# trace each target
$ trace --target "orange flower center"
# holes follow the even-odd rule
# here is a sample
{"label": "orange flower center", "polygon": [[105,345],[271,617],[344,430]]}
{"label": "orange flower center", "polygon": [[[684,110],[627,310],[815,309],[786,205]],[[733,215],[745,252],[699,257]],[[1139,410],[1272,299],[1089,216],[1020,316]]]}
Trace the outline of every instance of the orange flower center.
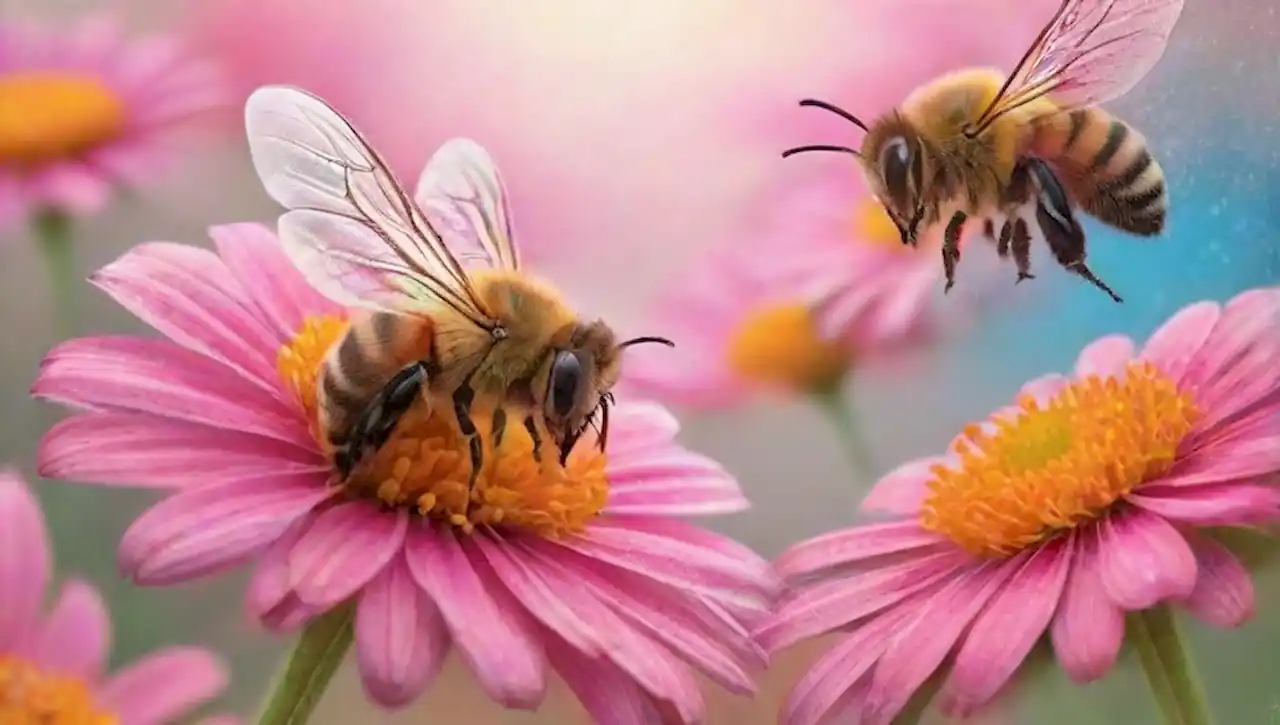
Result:
{"label": "orange flower center", "polygon": [[0,76],[0,163],[25,168],[54,160],[76,156],[120,135],[126,123],[126,108],[121,99],[97,78],[68,72],[52,71],[33,71]]}
{"label": "orange flower center", "polygon": [[902,243],[900,233],[881,203],[873,198],[867,198],[858,203],[854,211],[853,223],[855,239],[862,243],[895,251],[911,250],[911,247]]}
{"label": "orange flower center", "polygon": [[1170,470],[1180,443],[1189,432],[1198,414],[1193,398],[1151,363],[1134,361],[1121,376],[1104,378],[1092,376],[1073,382],[1042,405],[1029,396],[1022,397],[1015,415],[993,418],[990,432],[975,425],[967,427],[958,449],[960,461],[957,467],[935,466],[920,521],[925,528],[943,534],[974,555],[994,557],[1007,556],[1079,524],[1096,519],[1137,486]]}
{"label": "orange flower center", "polygon": [[738,328],[731,334],[727,348],[728,365],[742,377],[752,381],[793,391],[818,392],[827,390],[839,383],[850,366],[851,352],[847,346],[821,338],[811,310],[802,304],[774,304],[760,307],[747,313]]}
{"label": "orange flower center", "polygon": [[79,678],[44,672],[28,661],[12,656],[0,656],[0,723],[7,725],[119,725],[119,719],[114,715],[100,710],[95,703],[91,689]]}
{"label": "orange flower center", "polygon": [[[543,448],[539,456],[534,456],[534,441],[519,416],[508,410],[508,424],[499,440],[482,433],[482,464],[473,486],[469,486],[472,468],[467,439],[462,436],[450,405],[438,403],[429,407],[419,400],[400,420],[387,442],[372,455],[367,454],[344,484],[345,492],[352,497],[376,499],[390,506],[413,508],[420,514],[470,532],[474,527],[503,525],[550,537],[581,531],[605,506],[610,488],[605,473],[606,457],[588,436],[580,441],[563,468],[558,463],[558,455],[543,424],[537,424]],[[316,394],[321,364],[328,349],[340,339],[347,328],[346,320],[336,317],[309,318],[295,338],[278,352],[277,367],[282,379],[295,392],[312,422],[312,433],[327,453],[329,445],[320,428]],[[478,404],[470,411],[479,431],[492,431],[493,412]]]}

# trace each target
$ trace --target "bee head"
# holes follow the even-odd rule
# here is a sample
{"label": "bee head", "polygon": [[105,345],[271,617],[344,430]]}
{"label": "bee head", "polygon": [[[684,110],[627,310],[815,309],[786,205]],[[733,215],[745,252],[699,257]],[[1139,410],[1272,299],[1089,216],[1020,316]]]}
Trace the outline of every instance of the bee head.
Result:
{"label": "bee head", "polygon": [[620,376],[621,350],[631,345],[654,342],[672,345],[667,339],[651,337],[640,337],[618,343],[613,331],[602,320],[575,327],[565,347],[554,349],[548,358],[542,378],[542,407],[548,429],[556,439],[562,466],[576,442],[599,417],[599,444],[602,450],[607,438],[607,414],[611,396],[610,391]]}

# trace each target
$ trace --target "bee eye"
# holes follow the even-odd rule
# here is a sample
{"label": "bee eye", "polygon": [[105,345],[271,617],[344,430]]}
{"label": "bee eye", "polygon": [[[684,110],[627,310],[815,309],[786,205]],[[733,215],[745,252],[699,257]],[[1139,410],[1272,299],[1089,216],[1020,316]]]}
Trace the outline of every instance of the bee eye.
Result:
{"label": "bee eye", "polygon": [[549,388],[547,398],[551,411],[558,417],[565,417],[571,412],[578,398],[581,385],[583,381],[583,368],[579,358],[574,352],[562,351],[557,353],[551,369],[548,384]]}
{"label": "bee eye", "polygon": [[909,190],[908,179],[911,170],[913,154],[906,140],[902,137],[894,137],[887,142],[881,153],[881,168],[886,190],[897,202],[906,202]]}

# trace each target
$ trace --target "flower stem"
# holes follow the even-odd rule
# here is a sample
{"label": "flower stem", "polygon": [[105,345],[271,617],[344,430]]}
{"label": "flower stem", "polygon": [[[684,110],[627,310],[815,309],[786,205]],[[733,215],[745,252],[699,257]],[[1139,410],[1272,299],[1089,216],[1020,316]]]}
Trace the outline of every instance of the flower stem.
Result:
{"label": "flower stem", "polygon": [[304,628],[283,669],[274,682],[265,706],[257,719],[258,725],[304,725],[309,719],[343,660],[353,641],[353,606],[344,605],[310,621]]}
{"label": "flower stem", "polygon": [[56,320],[60,334],[69,337],[76,334],[78,313],[77,305],[79,280],[76,273],[71,236],[71,218],[56,210],[48,209],[37,214],[33,222],[33,227],[45,258],[52,293]]}
{"label": "flower stem", "polygon": [[843,450],[853,472],[864,483],[869,484],[874,482],[871,453],[859,431],[852,409],[841,394],[840,389],[835,389],[814,394],[814,400],[826,416],[841,440]]}
{"label": "flower stem", "polygon": [[1130,642],[1136,650],[1144,673],[1164,722],[1168,725],[1213,725],[1214,721],[1210,712],[1204,688],[1185,642],[1178,630],[1173,612],[1168,606],[1160,605],[1147,610],[1131,614],[1126,631]]}

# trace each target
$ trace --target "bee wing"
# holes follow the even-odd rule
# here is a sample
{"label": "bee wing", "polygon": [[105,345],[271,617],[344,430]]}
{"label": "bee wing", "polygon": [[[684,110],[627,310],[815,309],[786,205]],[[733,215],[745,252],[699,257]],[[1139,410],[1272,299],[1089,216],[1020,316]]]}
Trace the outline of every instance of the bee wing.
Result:
{"label": "bee wing", "polygon": [[519,254],[513,233],[512,218],[505,186],[495,163],[484,148],[471,139],[457,138],[447,142],[434,154],[421,175],[415,199],[436,228],[451,236],[448,240],[463,264],[474,263],[513,271],[519,269]]}
{"label": "bee wing", "polygon": [[253,164],[269,195],[288,210],[279,220],[279,234],[285,251],[311,284],[334,301],[347,306],[379,308],[395,312],[424,312],[444,304],[484,328],[490,318],[474,295],[467,274],[422,213],[402,189],[381,158],[346,119],[320,99],[300,89],[269,85],[253,92],[246,103],[246,128]]}
{"label": "bee wing", "polygon": [[1163,54],[1169,36],[1183,8],[1184,0],[1064,0],[1055,15],[1044,28],[997,96],[979,120],[979,128],[1013,109],[1050,93],[1058,107],[1067,109],[1097,104],[1122,96],[1148,73]]}

